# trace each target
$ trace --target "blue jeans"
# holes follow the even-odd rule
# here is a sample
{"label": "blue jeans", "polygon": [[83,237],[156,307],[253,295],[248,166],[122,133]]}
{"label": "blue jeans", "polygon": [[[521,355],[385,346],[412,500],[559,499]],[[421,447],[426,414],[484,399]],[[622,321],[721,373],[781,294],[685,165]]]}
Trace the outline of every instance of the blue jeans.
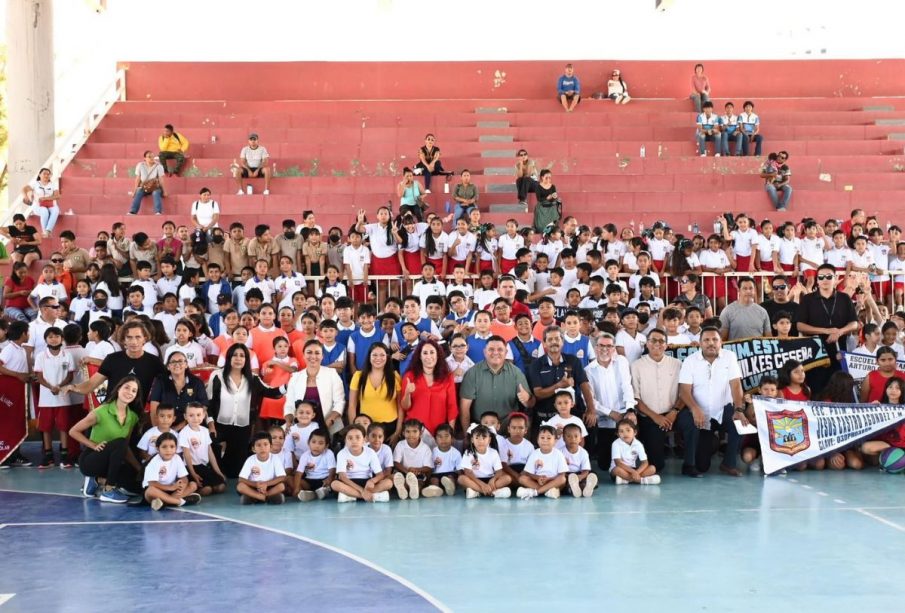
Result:
{"label": "blue jeans", "polygon": [[39,206],[35,206],[34,209],[39,218],[42,231],[50,234],[53,230],[60,214],[59,206],[55,204],[49,208]]}
{"label": "blue jeans", "polygon": [[693,93],[688,97],[694,102],[695,110],[698,114],[702,112],[702,104],[705,102],[710,101],[710,97],[704,93]]}
{"label": "blue jeans", "polygon": [[706,135],[702,133],[698,132],[696,136],[698,147],[698,151],[699,155],[704,155],[706,152],[706,142],[714,142],[714,155],[720,154],[721,148],[721,136],[719,133],[711,135]]}
{"label": "blue jeans", "polygon": [[155,213],[162,213],[162,189],[153,190],[152,194],[146,194],[140,187],[136,189],[131,206],[130,213],[135,214],[139,212],[142,201],[145,196],[152,195],[154,202],[154,207]]}
{"label": "blue jeans", "polygon": [[727,445],[722,465],[728,468],[736,468],[738,459],[741,436],[733,424],[734,410],[732,405],[728,404],[723,408],[722,424],[714,420],[710,421],[710,430],[700,430],[694,422],[693,414],[690,409],[681,411],[676,421],[676,429],[682,433],[685,441],[685,448],[683,466],[688,467],[693,467],[698,471],[704,473],[710,469],[715,443],[714,433],[721,431],[727,435]]}
{"label": "blue jeans", "polygon": [[[755,149],[754,156],[760,156],[761,154],[763,137],[759,134],[752,137],[755,144]],[[749,139],[747,135],[745,135],[742,140],[742,155],[749,156],[749,152],[750,144]]]}
{"label": "blue jeans", "polygon": [[5,315],[10,319],[27,323],[33,320],[37,317],[37,311],[28,307],[21,309],[14,307],[5,307]]}
{"label": "blue jeans", "polygon": [[730,148],[729,144],[731,140],[735,142],[735,155],[741,155],[742,149],[742,142],[743,136],[741,132],[737,130],[733,133],[725,132],[721,133],[721,150],[723,155],[726,156],[730,155]]}
{"label": "blue jeans", "polygon": [[[790,185],[786,185],[779,188],[779,190],[771,183],[765,183],[765,189],[774,207],[778,210],[787,208],[792,194],[792,189]],[[777,192],[781,192],[781,195]]]}
{"label": "blue jeans", "polygon": [[454,209],[453,226],[454,228],[458,219],[460,219],[464,214],[468,220],[467,216],[470,212],[476,206],[472,205],[464,207],[459,203],[457,202]]}

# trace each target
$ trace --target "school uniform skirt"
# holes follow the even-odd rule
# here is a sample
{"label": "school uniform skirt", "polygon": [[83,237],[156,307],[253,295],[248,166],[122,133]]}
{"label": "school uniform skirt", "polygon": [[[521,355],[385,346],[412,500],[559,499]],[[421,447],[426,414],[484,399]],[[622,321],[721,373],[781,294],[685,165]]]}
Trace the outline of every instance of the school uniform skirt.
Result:
{"label": "school uniform skirt", "polygon": [[401,267],[397,255],[395,254],[389,257],[383,258],[372,255],[369,271],[369,274],[374,275],[393,275],[397,276],[401,275]]}
{"label": "school uniform skirt", "polygon": [[411,252],[409,251],[403,251],[403,258],[406,267],[410,275],[417,275],[421,273],[422,267],[421,256],[420,251]]}

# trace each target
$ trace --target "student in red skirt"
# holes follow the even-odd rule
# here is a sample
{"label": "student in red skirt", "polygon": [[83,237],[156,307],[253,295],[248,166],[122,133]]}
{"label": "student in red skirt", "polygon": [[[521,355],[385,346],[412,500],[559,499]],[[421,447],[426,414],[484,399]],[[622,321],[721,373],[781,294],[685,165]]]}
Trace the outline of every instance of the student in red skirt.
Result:
{"label": "student in red skirt", "polygon": [[798,282],[801,248],[801,241],[795,234],[795,226],[790,221],[782,226],[782,234],[778,251],[778,259],[781,269],[786,272],[790,285],[793,286]]}
{"label": "student in red skirt", "polygon": [[712,273],[713,276],[705,276],[704,281],[704,294],[717,303],[717,309],[720,310],[726,306],[728,279],[724,274],[732,271],[731,263],[728,256],[723,248],[723,239],[717,234],[712,234],[708,239],[708,249],[700,251],[699,258],[704,273]]}
{"label": "student in red skirt", "polygon": [[361,303],[367,302],[368,294],[368,277],[371,260],[371,252],[362,242],[363,237],[361,232],[354,227],[349,233],[349,243],[343,251],[343,264],[350,295],[352,301]]}
{"label": "student in red skirt", "polygon": [[416,220],[413,215],[407,214],[402,217],[401,222],[393,233],[399,247],[397,254],[402,271],[402,275],[406,278],[404,289],[405,294],[410,293],[412,283],[410,277],[419,273],[423,264],[420,243],[421,238],[428,230],[428,224]]}
{"label": "student in red skirt", "polygon": [[422,265],[429,262],[433,265],[436,272],[443,281],[447,274],[452,272],[452,266],[448,267],[448,258],[447,253],[450,243],[449,237],[443,230],[443,220],[439,217],[434,217],[429,221],[428,230],[420,235],[419,244],[421,251],[421,259]]}
{"label": "student in red skirt", "polygon": [[461,218],[456,222],[456,229],[449,234],[448,266],[454,268],[459,265],[464,266],[466,272],[472,272],[471,263],[474,256],[477,242],[476,236],[469,230],[468,223],[465,219]]}
{"label": "student in red skirt", "polygon": [[[366,223],[366,215],[363,209],[359,211],[356,228],[367,239],[371,253],[371,260],[368,274],[376,276],[390,276],[399,277],[402,273],[399,250],[392,224],[392,215],[388,207],[383,206],[377,209],[377,223]],[[378,287],[383,286],[386,296],[389,289],[389,281],[378,283]]]}
{"label": "student in red skirt", "polygon": [[503,274],[501,270],[495,270],[498,260],[498,252],[499,252],[496,227],[491,224],[482,224],[476,238],[476,245],[478,272],[489,271]]}

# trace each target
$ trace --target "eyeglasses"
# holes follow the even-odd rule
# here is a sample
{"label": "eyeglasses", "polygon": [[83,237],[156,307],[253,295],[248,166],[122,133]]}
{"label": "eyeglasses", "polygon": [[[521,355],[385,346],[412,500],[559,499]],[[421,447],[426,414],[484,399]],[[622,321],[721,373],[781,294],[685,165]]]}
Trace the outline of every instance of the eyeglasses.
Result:
{"label": "eyeglasses", "polygon": [[61,305],[57,304],[53,304],[55,305],[46,305],[42,308],[56,309],[59,309]]}
{"label": "eyeglasses", "polygon": [[833,280],[836,276],[832,274],[823,274],[821,275],[817,275],[817,280],[820,281],[829,280]]}
{"label": "eyeglasses", "polygon": [[453,349],[458,349],[467,348],[467,344],[454,344],[450,346]]}
{"label": "eyeglasses", "polygon": [[681,278],[680,280],[679,278],[679,283],[686,284],[684,283],[689,283],[691,282],[690,279],[686,278]]}
{"label": "eyeglasses", "polygon": [[600,350],[607,351],[614,350],[615,346],[610,344],[606,345],[602,344],[598,344],[597,346]]}
{"label": "eyeglasses", "polygon": [[662,339],[657,339],[649,338],[647,342],[651,344],[658,345],[666,344],[666,340]]}
{"label": "eyeglasses", "polygon": [[56,263],[60,263],[64,262],[64,259],[60,258],[51,258],[51,262]]}
{"label": "eyeglasses", "polygon": [[167,364],[170,365],[186,365],[188,361],[184,360],[172,360]]}
{"label": "eyeglasses", "polygon": [[779,284],[781,285],[776,285],[772,286],[774,291],[782,291],[786,290],[788,286],[784,284]]}

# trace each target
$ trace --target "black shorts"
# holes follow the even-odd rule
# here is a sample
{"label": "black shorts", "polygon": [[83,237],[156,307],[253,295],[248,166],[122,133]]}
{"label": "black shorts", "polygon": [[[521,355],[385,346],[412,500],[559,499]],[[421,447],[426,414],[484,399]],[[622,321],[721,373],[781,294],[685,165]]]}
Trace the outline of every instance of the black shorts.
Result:
{"label": "black shorts", "polygon": [[446,473],[432,473],[431,477],[439,480],[445,477],[449,477],[455,481],[458,475],[454,472],[448,472]]}
{"label": "black shorts", "polygon": [[363,478],[349,478],[350,482],[351,481],[358,486],[363,488],[366,487],[367,483],[368,483],[369,479]]}
{"label": "black shorts", "polygon": [[492,478],[493,477],[474,477],[478,480],[484,483],[489,483]]}
{"label": "black shorts", "polygon": [[323,487],[324,483],[324,479],[314,479],[303,477],[302,478],[308,485],[312,491]]}
{"label": "black shorts", "polygon": [[520,474],[524,471],[525,465],[526,464],[508,464],[509,468]]}
{"label": "black shorts", "polygon": [[576,98],[578,99],[578,103],[580,103],[581,98],[581,94],[579,93],[580,94],[576,94],[568,95],[568,94],[557,95],[557,101],[559,101],[560,100],[562,95],[564,95],[565,96],[567,101],[570,102],[574,99]]}
{"label": "black shorts", "polygon": [[[241,177],[244,178],[249,178],[250,176],[250,171],[252,172],[258,170],[258,168],[251,168],[250,170],[242,167],[241,172]],[[253,177],[256,178],[263,178],[264,174],[263,173],[263,167],[261,167],[261,172],[260,177]]]}
{"label": "black shorts", "polygon": [[224,479],[214,471],[210,465],[205,464],[203,465],[194,465],[193,467],[194,471],[202,480],[200,487],[205,487],[209,486],[214,487],[220,485],[225,485]]}

